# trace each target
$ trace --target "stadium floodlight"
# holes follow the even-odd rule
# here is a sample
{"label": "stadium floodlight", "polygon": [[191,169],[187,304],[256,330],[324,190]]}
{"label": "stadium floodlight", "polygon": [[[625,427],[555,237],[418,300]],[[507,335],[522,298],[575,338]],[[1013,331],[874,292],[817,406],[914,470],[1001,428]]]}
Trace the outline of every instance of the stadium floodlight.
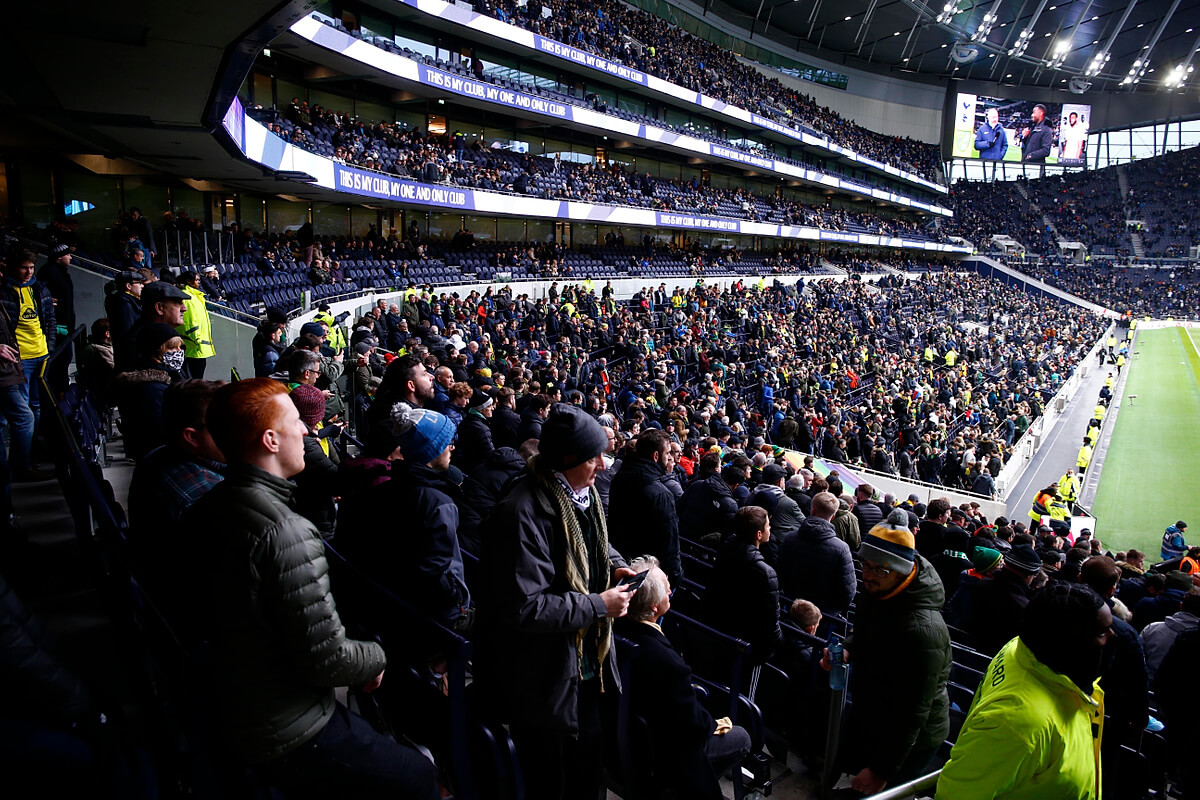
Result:
{"label": "stadium floodlight", "polygon": [[1046,61],[1048,68],[1056,70],[1062,67],[1071,51],[1071,42],[1069,38],[1065,38],[1058,41],[1051,52],[1051,57]]}
{"label": "stadium floodlight", "polygon": [[1089,77],[1093,77],[1099,74],[1111,59],[1111,53],[1104,51],[1096,53],[1088,63],[1085,69],[1085,74]]}
{"label": "stadium floodlight", "polygon": [[992,29],[998,20],[998,11],[1001,4],[1002,0],[995,0],[990,9],[984,15],[971,37],[971,42],[982,42],[986,40]]}
{"label": "stadium floodlight", "polygon": [[1019,33],[1017,41],[1013,45],[1008,51],[1009,57],[1019,57],[1023,55],[1027,49],[1033,37],[1033,32],[1031,28],[1026,28]]}
{"label": "stadium floodlight", "polygon": [[962,10],[958,5],[958,0],[952,0],[951,2],[947,2],[940,13],[936,16],[935,21],[939,24],[949,24],[955,16],[959,14]]}

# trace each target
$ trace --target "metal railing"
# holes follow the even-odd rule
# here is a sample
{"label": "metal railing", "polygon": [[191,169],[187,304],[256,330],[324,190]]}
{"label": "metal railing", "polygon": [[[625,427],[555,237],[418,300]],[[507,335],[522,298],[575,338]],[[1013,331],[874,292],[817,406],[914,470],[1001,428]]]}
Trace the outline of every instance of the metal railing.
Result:
{"label": "metal railing", "polygon": [[942,770],[940,769],[936,771],[870,796],[863,800],[900,800],[914,795],[918,792],[935,789]]}

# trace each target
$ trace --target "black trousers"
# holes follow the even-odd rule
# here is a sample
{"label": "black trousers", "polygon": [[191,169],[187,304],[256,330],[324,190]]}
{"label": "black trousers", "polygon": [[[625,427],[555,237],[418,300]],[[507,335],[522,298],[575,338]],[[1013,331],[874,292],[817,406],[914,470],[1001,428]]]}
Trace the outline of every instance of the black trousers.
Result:
{"label": "black trousers", "polygon": [[388,798],[392,800],[438,800],[439,793],[436,767],[418,751],[401,745],[374,730],[366,720],[338,703],[332,718],[318,734],[298,749],[258,768],[264,778],[284,791],[288,798],[309,798],[323,800],[339,797],[356,798]]}
{"label": "black trousers", "polygon": [[186,358],[185,361],[187,375],[194,379],[203,379],[207,360],[203,358]]}
{"label": "black trousers", "polygon": [[602,787],[601,773],[604,747],[602,732],[600,681],[594,678],[580,683],[578,704],[579,734],[575,739],[562,732],[513,725],[511,733],[520,758],[527,800],[597,800]]}

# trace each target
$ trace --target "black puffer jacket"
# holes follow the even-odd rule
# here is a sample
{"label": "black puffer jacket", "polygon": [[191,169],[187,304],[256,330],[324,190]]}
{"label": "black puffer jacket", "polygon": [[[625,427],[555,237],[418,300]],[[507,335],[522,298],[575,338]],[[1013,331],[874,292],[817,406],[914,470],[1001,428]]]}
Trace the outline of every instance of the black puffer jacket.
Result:
{"label": "black puffer jacket", "polygon": [[481,542],[484,530],[483,522],[491,513],[500,500],[504,486],[525,469],[525,462],[514,448],[502,447],[491,452],[477,468],[465,478],[459,500],[459,524],[458,533],[461,546],[470,553],[478,555],[481,549]]}
{"label": "black puffer jacket", "polygon": [[705,590],[704,607],[707,622],[720,631],[749,642],[754,648],[753,658],[756,663],[761,663],[772,655],[782,638],[779,616],[779,602],[778,579],[775,571],[765,560],[757,547],[731,536],[719,547],[711,580]]}
{"label": "black puffer jacket", "polygon": [[798,530],[784,537],[781,543],[777,566],[782,589],[785,595],[793,599],[802,598],[814,603],[825,613],[833,612],[844,616],[855,598],[856,580],[851,553],[847,544],[838,538],[831,523],[818,517],[811,516],[804,519]]}
{"label": "black puffer jacket", "polygon": [[204,611],[190,618],[189,633],[210,643],[217,716],[226,735],[223,744],[250,764],[268,761],[295,750],[318,733],[334,714],[334,687],[364,684],[377,676],[387,663],[378,643],[348,640],[330,591],[324,545],[313,524],[292,510],[293,483],[251,466],[231,466],[225,480],[190,508],[183,518],[195,541],[204,541],[206,556],[179,586],[185,606]]}
{"label": "black puffer jacket", "polygon": [[733,497],[730,487],[719,474],[714,474],[703,480],[694,482],[686,488],[683,496],[678,500],[680,535],[691,540],[699,540],[704,536],[714,532],[722,537],[732,533],[732,521],[738,509],[737,501]]}
{"label": "black puffer jacket", "polygon": [[951,647],[948,631],[939,609],[944,605],[944,590],[936,572],[928,561],[917,555],[917,574],[907,588],[888,600],[865,594],[858,599],[854,630],[845,645],[850,654],[854,700],[849,739],[857,756],[849,766],[853,771],[865,766],[889,782],[898,774],[925,766],[911,762],[910,756],[931,756],[949,734],[949,705],[947,685],[951,663]]}
{"label": "black puffer jacket", "polygon": [[657,464],[634,455],[623,460],[620,469],[612,480],[609,503],[609,529],[612,542],[618,551],[630,554],[631,558],[644,554],[652,555],[658,558],[662,569],[673,582],[683,577],[680,555],[679,528],[674,496],[663,482],[664,474]]}
{"label": "black puffer jacket", "polygon": [[452,463],[465,473],[469,474],[484,461],[486,457],[494,448],[492,432],[489,421],[474,411],[468,411],[464,416],[458,428],[458,436],[452,456]]}
{"label": "black puffer jacket", "polygon": [[160,367],[127,371],[118,375],[114,384],[116,398],[121,417],[121,430],[125,440],[125,453],[130,458],[141,459],[152,450],[164,444],[166,438],[162,421],[162,403],[167,388],[179,378],[179,373],[165,370]]}

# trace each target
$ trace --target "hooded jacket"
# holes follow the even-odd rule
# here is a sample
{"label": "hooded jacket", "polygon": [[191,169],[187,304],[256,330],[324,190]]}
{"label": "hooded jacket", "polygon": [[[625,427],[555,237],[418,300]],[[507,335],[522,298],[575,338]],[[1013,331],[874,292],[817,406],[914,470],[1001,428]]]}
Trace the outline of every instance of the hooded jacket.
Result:
{"label": "hooded jacket", "polygon": [[783,537],[777,565],[782,591],[789,598],[802,598],[813,602],[825,613],[834,612],[844,616],[853,602],[856,589],[856,578],[849,546],[838,538],[831,523],[818,517],[810,516],[804,520],[799,529]]}
{"label": "hooded jacket", "polygon": [[1200,627],[1200,618],[1185,611],[1179,611],[1162,621],[1150,624],[1141,632],[1141,641],[1145,652],[1147,671],[1151,681],[1155,678],[1158,669],[1179,634]]}
{"label": "hooded jacket", "polygon": [[1006,644],[990,664],[972,704],[971,709],[938,782],[937,797],[954,800],[1073,798],[1099,800],[1101,784],[1101,740],[1104,722],[1104,693],[1097,683],[1090,697],[1068,678],[1041,663],[1018,637]]}
{"label": "hooded jacket", "polygon": [[683,496],[678,500],[680,535],[693,540],[699,540],[704,536],[711,533],[718,533],[723,537],[732,532],[732,520],[738,510],[738,506],[729,486],[717,472],[703,480],[694,482],[687,487]]}
{"label": "hooded jacket", "polygon": [[759,664],[771,657],[782,639],[779,617],[780,607],[777,575],[755,545],[731,536],[718,549],[712,576],[704,595],[705,618],[715,628],[727,634],[748,641],[754,649],[752,655],[754,663]]}
{"label": "hooded jacket", "polygon": [[747,504],[761,507],[767,510],[770,517],[772,535],[780,538],[797,530],[805,518],[796,500],[786,494],[782,488],[766,483],[761,483],[752,491]]}
{"label": "hooded jacket", "polygon": [[881,599],[865,593],[858,598],[854,628],[845,645],[851,656],[851,688],[854,698],[851,725],[861,766],[869,767],[876,775],[888,781],[907,770],[921,769],[925,764],[909,762],[911,756],[930,757],[949,734],[949,702],[946,689],[951,665],[950,635],[939,610],[944,606],[944,590],[936,572],[926,558],[916,555],[917,572],[909,586],[890,599]]}
{"label": "hooded jacket", "polygon": [[857,552],[861,544],[862,533],[857,518],[846,508],[839,507],[832,521],[832,525],[838,538],[845,542],[852,552]]}

